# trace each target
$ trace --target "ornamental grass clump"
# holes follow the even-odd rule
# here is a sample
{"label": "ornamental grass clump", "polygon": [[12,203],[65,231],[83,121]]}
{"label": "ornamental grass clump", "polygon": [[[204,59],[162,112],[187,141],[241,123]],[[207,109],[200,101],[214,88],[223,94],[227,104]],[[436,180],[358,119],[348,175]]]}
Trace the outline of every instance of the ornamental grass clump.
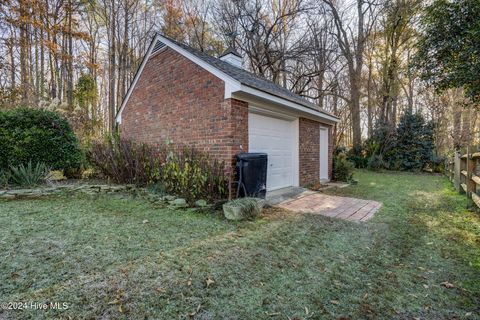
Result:
{"label": "ornamental grass clump", "polygon": [[44,183],[49,180],[50,174],[50,169],[45,163],[39,162],[33,164],[30,160],[27,165],[21,164],[17,166],[13,166],[10,168],[9,181],[12,184],[23,187],[30,187],[37,186]]}
{"label": "ornamental grass clump", "polygon": [[239,220],[252,219],[258,216],[261,212],[264,204],[264,200],[255,198],[245,197],[247,198],[239,198],[228,202],[223,205],[223,210],[225,217],[229,220]]}

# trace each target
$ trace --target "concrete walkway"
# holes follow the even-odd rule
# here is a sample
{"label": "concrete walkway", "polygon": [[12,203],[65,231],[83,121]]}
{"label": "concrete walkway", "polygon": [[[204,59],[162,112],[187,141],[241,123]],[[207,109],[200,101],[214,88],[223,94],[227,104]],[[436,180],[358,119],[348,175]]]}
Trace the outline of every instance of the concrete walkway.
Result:
{"label": "concrete walkway", "polygon": [[343,197],[328,195],[308,190],[299,194],[292,198],[288,199],[276,204],[276,206],[285,209],[296,212],[319,214],[325,216],[354,221],[367,221],[373,217],[376,211],[381,207],[381,203],[371,200],[366,200],[347,197]]}

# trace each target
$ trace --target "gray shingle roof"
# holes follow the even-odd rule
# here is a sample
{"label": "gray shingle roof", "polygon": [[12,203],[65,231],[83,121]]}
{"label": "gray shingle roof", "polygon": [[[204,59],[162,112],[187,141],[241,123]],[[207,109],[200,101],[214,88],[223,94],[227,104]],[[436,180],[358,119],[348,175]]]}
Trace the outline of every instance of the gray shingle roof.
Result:
{"label": "gray shingle roof", "polygon": [[184,44],[162,35],[163,36],[180,47],[221,71],[236,80],[245,85],[282,98],[328,115],[334,116],[334,115],[319,108],[319,107],[305,99],[299,95],[294,93],[289,90],[278,85],[262,77],[240,68],[236,67],[229,63],[218,58],[209,55],[196,49]]}
{"label": "gray shingle roof", "polygon": [[224,56],[228,54],[232,54],[237,56],[241,58],[241,56],[234,48],[230,47],[228,47],[220,56],[219,58]]}

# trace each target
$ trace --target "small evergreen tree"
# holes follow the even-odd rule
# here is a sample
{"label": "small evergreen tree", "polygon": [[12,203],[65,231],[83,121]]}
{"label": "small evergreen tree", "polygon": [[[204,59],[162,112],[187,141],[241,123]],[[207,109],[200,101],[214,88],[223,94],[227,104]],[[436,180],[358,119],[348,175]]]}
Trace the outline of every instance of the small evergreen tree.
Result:
{"label": "small evergreen tree", "polygon": [[422,170],[427,164],[431,162],[433,158],[434,144],[433,124],[431,122],[427,123],[421,114],[418,113],[414,114],[407,111],[401,118],[396,130],[396,141],[394,149],[395,151],[393,158],[394,163],[392,164],[393,168],[404,170]]}

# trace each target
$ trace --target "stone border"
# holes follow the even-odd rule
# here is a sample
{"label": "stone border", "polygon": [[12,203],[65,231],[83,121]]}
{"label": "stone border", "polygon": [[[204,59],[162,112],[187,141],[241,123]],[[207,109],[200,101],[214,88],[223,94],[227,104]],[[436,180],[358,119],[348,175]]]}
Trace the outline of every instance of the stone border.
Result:
{"label": "stone border", "polygon": [[[65,184],[56,186],[24,189],[20,189],[0,190],[0,200],[31,199],[55,195],[65,194],[80,193],[93,196],[107,194],[128,194],[131,196],[140,196],[153,203],[165,205],[172,209],[180,209],[189,207],[185,199],[169,195],[160,195],[148,192],[146,188],[142,188],[131,185],[85,184],[81,185],[77,184]],[[204,200],[196,200],[194,207],[201,208],[207,208],[211,206]]]}
{"label": "stone border", "polygon": [[64,193],[70,193],[77,192],[94,195],[97,194],[108,194],[120,192],[145,192],[145,189],[136,188],[134,185],[109,185],[105,184],[87,185],[89,184],[81,185],[70,184],[72,185],[62,185],[47,187],[20,189],[0,190],[0,199],[11,199],[34,198],[59,194]]}

